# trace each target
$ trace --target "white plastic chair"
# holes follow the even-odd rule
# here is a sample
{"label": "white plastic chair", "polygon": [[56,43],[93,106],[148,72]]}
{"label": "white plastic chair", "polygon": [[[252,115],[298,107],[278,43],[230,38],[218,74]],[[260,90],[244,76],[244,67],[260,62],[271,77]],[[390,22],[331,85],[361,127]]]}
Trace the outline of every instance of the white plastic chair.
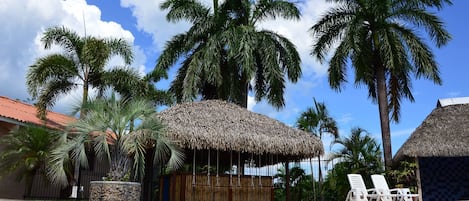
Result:
{"label": "white plastic chair", "polygon": [[379,199],[379,195],[373,190],[375,189],[366,189],[366,188],[365,184],[361,175],[357,174],[348,174],[347,176],[351,189],[348,193],[346,199],[346,201],[368,201],[377,200]]}
{"label": "white plastic chair", "polygon": [[[392,198],[392,200],[405,201],[412,201],[413,197],[417,197],[417,200],[419,195],[417,194],[411,194],[409,189],[407,188],[399,188],[389,189],[387,182],[384,176],[382,175],[372,175],[371,177],[374,187],[376,190],[379,195],[380,193],[380,197],[384,198],[387,197]],[[387,201],[386,199],[382,199],[382,201]]]}

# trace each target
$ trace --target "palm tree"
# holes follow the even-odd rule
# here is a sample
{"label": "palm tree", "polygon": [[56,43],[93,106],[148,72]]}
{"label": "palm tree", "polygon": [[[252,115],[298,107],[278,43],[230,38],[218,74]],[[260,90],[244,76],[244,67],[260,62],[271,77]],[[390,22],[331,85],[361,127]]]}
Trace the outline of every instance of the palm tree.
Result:
{"label": "palm tree", "polygon": [[333,144],[338,144],[343,146],[339,151],[334,153],[334,158],[340,158],[342,162],[346,163],[348,167],[352,168],[354,171],[350,173],[359,173],[372,172],[369,170],[379,170],[382,168],[381,151],[380,146],[375,139],[371,137],[367,131],[361,128],[355,128],[351,130],[351,136],[334,140]]}
{"label": "palm tree", "polygon": [[59,136],[56,132],[50,131],[45,128],[30,125],[20,127],[12,131],[7,135],[0,138],[0,144],[4,147],[0,155],[0,175],[4,176],[11,173],[16,172],[18,180],[25,180],[26,197],[30,197],[33,183],[35,175],[39,174],[43,174],[45,169],[47,160],[52,150],[57,144]]}
{"label": "palm tree", "polygon": [[350,136],[336,139],[333,143],[343,146],[339,150],[333,153],[332,159],[338,161],[327,175],[324,184],[328,188],[324,188],[324,195],[327,200],[345,200],[347,193],[350,189],[349,183],[347,181],[347,174],[354,173],[362,175],[367,186],[371,185],[370,175],[374,174],[379,174],[383,172],[382,159],[382,153],[379,145],[374,138],[371,137],[364,129],[358,128],[353,128]]}
{"label": "palm tree", "polygon": [[[297,127],[302,130],[310,133],[314,135],[319,137],[321,141],[323,134],[328,134],[332,135],[335,139],[339,137],[338,127],[336,121],[330,116],[326,107],[324,103],[319,103],[313,98],[314,103],[314,107],[310,107],[305,110],[300,116],[297,120]],[[318,162],[319,184],[319,189],[322,193],[322,179],[323,181],[321,166],[321,158],[322,157],[318,156]],[[320,196],[322,201],[324,199]],[[312,177],[313,179],[313,172]],[[313,188],[314,191],[314,185]]]}
{"label": "palm tree", "polygon": [[[114,95],[109,98],[95,100],[83,105],[87,112],[83,117],[76,122],[71,124],[66,134],[63,145],[54,150],[51,155],[51,165],[47,172],[53,182],[63,184],[67,182],[65,173],[62,165],[65,160],[71,159],[78,162],[82,166],[86,167],[88,163],[86,152],[88,146],[98,159],[109,162],[110,168],[107,179],[123,181],[127,175],[131,174],[130,180],[137,181],[144,177],[145,155],[149,148],[154,148],[154,161],[161,162],[168,162],[169,167],[175,168],[182,165],[183,153],[176,147],[163,135],[164,129],[162,124],[158,119],[153,105],[146,101],[133,100],[126,102],[116,99]],[[66,135],[75,137],[66,140]]]}
{"label": "palm tree", "polygon": [[435,7],[439,9],[446,3],[452,4],[450,0],[346,0],[334,0],[336,6],[328,11],[311,29],[317,40],[313,47],[312,54],[321,61],[326,60],[326,54],[333,49],[333,54],[329,62],[329,85],[340,92],[342,84],[346,81],[346,69],[349,58],[355,71],[355,85],[367,85],[370,99],[378,104],[386,169],[390,167],[392,160],[392,155],[389,119],[399,122],[399,115],[401,99],[405,98],[413,102],[414,98],[411,92],[411,74],[417,79],[422,77],[430,80],[437,84],[441,84],[437,63],[431,50],[417,32],[415,28],[423,28],[438,48],[444,45],[452,38],[444,28],[443,23],[435,14],[425,10],[430,7]]}
{"label": "palm tree", "polygon": [[114,56],[121,56],[126,64],[130,64],[133,59],[132,46],[122,39],[102,39],[94,37],[81,37],[75,32],[65,27],[51,27],[46,30],[41,40],[44,44],[46,49],[50,49],[53,45],[57,45],[63,48],[64,52],[59,54],[52,54],[39,58],[29,69],[27,75],[27,82],[28,90],[33,98],[38,98],[37,104],[39,116],[44,117],[46,112],[46,108],[53,106],[59,95],[66,94],[80,86],[83,90],[82,103],[87,102],[90,87],[94,87],[98,90],[99,94],[103,94],[104,90],[110,87],[115,87],[117,92],[125,86],[132,86],[133,83],[138,83],[140,77],[136,71],[129,68],[118,67],[108,71],[104,69],[108,61]]}
{"label": "palm tree", "polygon": [[[310,192],[309,187],[313,181],[314,182],[311,178],[307,176],[305,172],[302,168],[298,166],[293,166],[295,167],[290,168],[289,174],[290,186],[292,193],[292,200],[300,201],[305,200],[311,200],[311,197],[314,197],[315,195],[311,190]],[[274,175],[276,182],[277,187],[275,191],[275,200],[285,200],[286,178],[286,171],[285,167],[282,167],[277,170],[277,174]]]}
{"label": "palm tree", "polygon": [[379,145],[374,138],[372,138],[366,130],[359,128],[355,128],[351,130],[351,136],[334,140],[333,144],[338,144],[343,146],[339,151],[334,153],[333,159],[339,158],[341,162],[339,163],[344,163],[346,167],[350,168],[349,174],[351,173],[362,174],[368,183],[366,184],[371,184],[368,178],[372,174],[382,173],[382,153]]}
{"label": "palm tree", "polygon": [[[219,5],[218,0],[213,0],[213,10],[197,1],[191,0],[167,0],[161,5],[161,9],[168,9],[167,20],[174,22],[186,20],[192,23],[192,27],[186,32],[175,36],[167,43],[165,48],[158,60],[155,69],[168,69],[176,63],[180,58],[184,58],[175,79],[172,83],[170,90],[174,92],[178,101],[187,101],[196,98],[201,94],[203,99],[224,99],[238,104],[247,107],[247,100],[248,90],[253,90],[257,101],[266,98],[271,105],[280,108],[285,105],[283,96],[285,85],[285,77],[295,83],[301,75],[300,58],[295,46],[286,38],[272,31],[256,29],[257,22],[270,18],[282,17],[288,19],[298,19],[300,15],[298,8],[292,3],[282,0],[267,0],[257,1],[241,0],[225,1]],[[249,85],[250,80],[254,80],[254,86]]]}

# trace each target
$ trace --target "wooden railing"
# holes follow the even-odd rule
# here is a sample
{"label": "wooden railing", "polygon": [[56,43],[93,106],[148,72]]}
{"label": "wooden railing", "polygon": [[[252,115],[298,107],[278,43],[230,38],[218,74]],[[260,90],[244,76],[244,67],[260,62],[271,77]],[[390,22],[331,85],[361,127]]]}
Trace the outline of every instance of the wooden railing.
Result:
{"label": "wooden railing", "polygon": [[273,185],[271,177],[260,177],[243,176],[238,178],[235,174],[230,180],[230,175],[216,176],[181,174],[174,174],[172,175],[162,177],[160,183],[160,201],[273,201]]}

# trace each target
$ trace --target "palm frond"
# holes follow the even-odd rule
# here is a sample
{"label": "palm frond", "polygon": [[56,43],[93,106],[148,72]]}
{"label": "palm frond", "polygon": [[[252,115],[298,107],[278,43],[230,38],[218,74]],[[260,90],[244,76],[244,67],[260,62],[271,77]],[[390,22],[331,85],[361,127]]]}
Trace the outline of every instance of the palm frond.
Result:
{"label": "palm frond", "polygon": [[79,76],[73,60],[58,54],[53,54],[48,56],[39,58],[28,70],[26,77],[27,77],[27,83],[28,91],[32,96],[34,98],[38,97],[41,91],[49,80],[59,79],[63,79],[68,80],[75,76]]}
{"label": "palm frond", "polygon": [[44,44],[45,48],[48,49],[54,44],[56,44],[63,47],[68,53],[73,54],[77,54],[82,51],[81,50],[84,44],[81,37],[77,34],[71,30],[63,26],[61,27],[57,26],[55,27],[51,27],[46,30],[41,40]]}
{"label": "palm frond", "polygon": [[107,38],[109,39],[105,39],[105,43],[109,50],[110,55],[116,55],[122,57],[127,65],[131,64],[134,58],[132,47],[130,43],[121,38]]}
{"label": "palm frond", "polygon": [[282,0],[277,0],[275,1],[259,1],[256,5],[254,10],[250,21],[254,24],[258,21],[262,21],[262,20],[267,18],[276,19],[277,17],[281,17],[285,19],[290,19],[297,20],[301,17],[301,13],[294,3]]}
{"label": "palm frond", "polygon": [[171,22],[177,22],[184,19],[190,21],[190,22],[194,22],[201,18],[202,18],[208,14],[210,9],[205,6],[199,2],[198,1],[190,0],[165,0],[167,1],[161,3],[160,8],[164,10],[169,10],[169,11],[166,16],[166,19]]}

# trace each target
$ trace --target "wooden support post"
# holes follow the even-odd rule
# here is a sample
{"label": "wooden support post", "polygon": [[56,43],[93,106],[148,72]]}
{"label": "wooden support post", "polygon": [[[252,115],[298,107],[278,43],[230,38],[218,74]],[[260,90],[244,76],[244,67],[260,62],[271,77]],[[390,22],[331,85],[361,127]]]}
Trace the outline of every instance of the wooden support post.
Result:
{"label": "wooden support post", "polygon": [[416,162],[416,173],[417,185],[418,191],[419,197],[418,195],[418,200],[420,201],[424,200],[422,198],[423,195],[422,194],[421,182],[420,171],[420,167],[418,157],[415,158]]}
{"label": "wooden support post", "polygon": [[286,201],[290,201],[290,175],[289,166],[289,162],[288,159],[285,163],[285,178],[286,176],[285,180],[286,196]]}

